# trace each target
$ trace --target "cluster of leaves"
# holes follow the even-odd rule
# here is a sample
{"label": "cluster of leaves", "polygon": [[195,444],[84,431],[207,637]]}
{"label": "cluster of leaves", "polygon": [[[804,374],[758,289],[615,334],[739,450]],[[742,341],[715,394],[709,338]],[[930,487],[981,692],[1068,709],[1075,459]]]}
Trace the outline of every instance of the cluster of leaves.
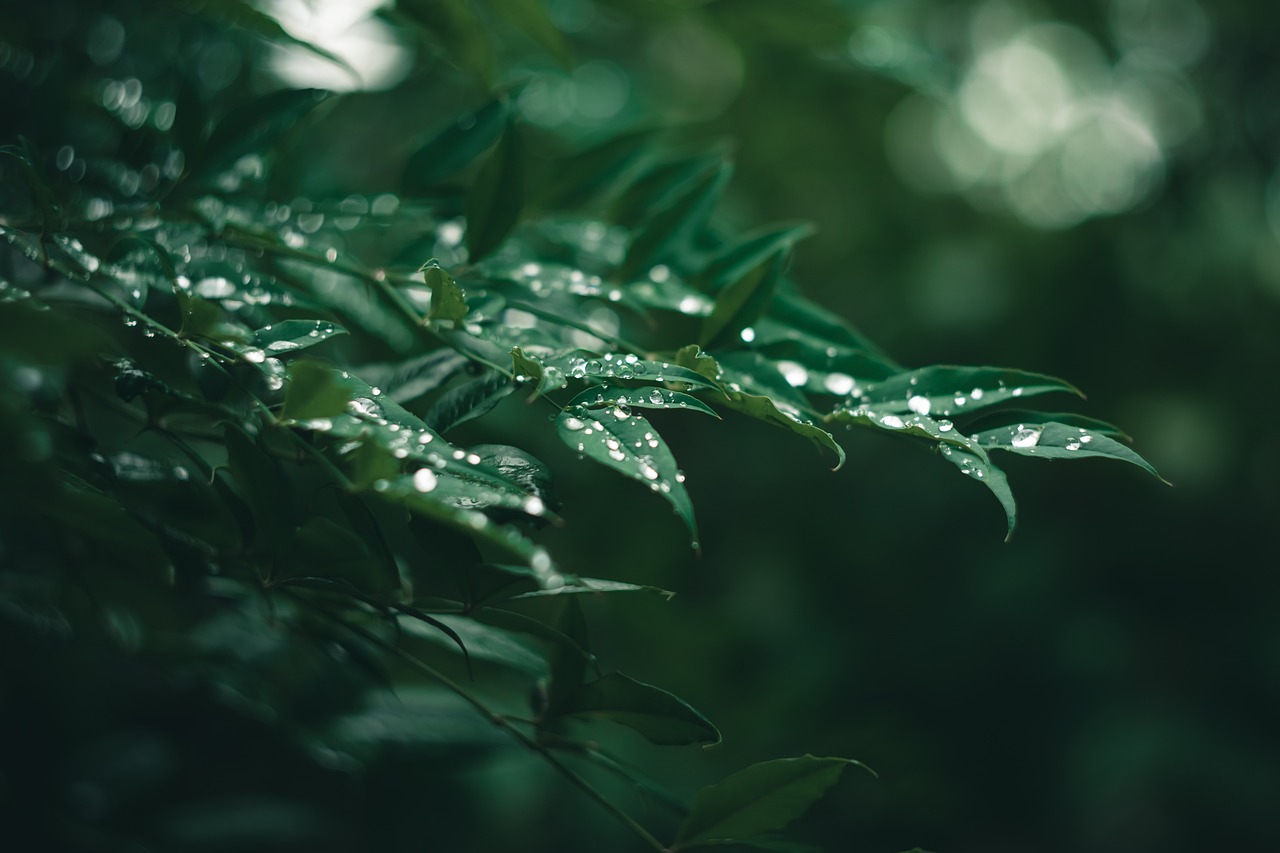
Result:
{"label": "cluster of leaves", "polygon": [[[1075,390],[1060,380],[1010,369],[943,367],[904,370],[847,324],[800,295],[786,271],[793,245],[808,229],[791,224],[745,234],[725,234],[711,219],[732,169],[720,154],[671,152],[654,133],[617,137],[565,160],[551,189],[527,194],[519,115],[501,96],[429,138],[407,163],[402,196],[277,200],[266,190],[280,141],[326,101],[325,92],[282,90],[240,105],[211,122],[179,102],[172,131],[145,139],[155,163],[146,192],[112,193],[129,167],[103,156],[73,177],[62,153],[17,140],[3,149],[6,210],[0,211],[0,388],[7,481],[22,484],[6,498],[5,616],[48,641],[89,634],[171,670],[208,679],[235,708],[305,732],[308,749],[346,755],[370,753],[405,735],[385,700],[392,693],[425,710],[411,737],[493,747],[490,731],[462,736],[446,722],[477,714],[558,769],[656,849],[680,850],[732,842],[766,845],[856,761],[808,756],[757,764],[698,794],[665,845],[566,763],[584,759],[657,791],[583,732],[590,721],[611,721],[661,745],[717,744],[721,735],[703,715],[672,693],[602,667],[592,654],[579,599],[606,594],[669,594],[560,566],[536,538],[543,525],[559,523],[546,465],[518,445],[463,445],[458,428],[514,397],[535,408],[573,452],[643,484],[672,506],[697,547],[696,515],[675,456],[651,419],[658,410],[737,414],[779,426],[844,461],[836,426],[883,430],[927,445],[1000,498],[1012,533],[1015,503],[994,455],[1117,458],[1150,469],[1113,426],[1079,416],[1017,410],[1023,398]],[[316,708],[314,686],[339,672],[351,688]]]}

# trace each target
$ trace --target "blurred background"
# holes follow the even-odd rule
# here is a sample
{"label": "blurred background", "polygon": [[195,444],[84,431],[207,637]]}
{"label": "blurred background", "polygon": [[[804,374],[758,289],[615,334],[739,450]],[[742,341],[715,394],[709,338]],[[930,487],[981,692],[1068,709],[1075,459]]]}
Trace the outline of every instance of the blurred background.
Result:
{"label": "blurred background", "polygon": [[[849,774],[797,833],[829,850],[1046,851],[1280,850],[1280,602],[1276,526],[1280,473],[1280,67],[1274,61],[1275,10],[1242,0],[1096,0],[1073,2],[546,0],[555,34],[520,25],[519,2],[264,0],[257,5],[289,33],[342,57],[359,76],[298,46],[266,46],[241,26],[197,27],[186,13],[234,8],[235,3],[44,2],[41,13],[5,9],[0,64],[7,131],[71,147],[57,168],[75,171],[78,149],[118,145],[126,127],[167,129],[175,114],[164,71],[178,62],[211,108],[286,84],[343,90],[272,180],[287,194],[396,193],[406,159],[445,118],[481,103],[492,87],[514,90],[534,158],[543,160],[630,128],[677,127],[687,142],[728,142],[737,172],[717,220],[731,228],[805,219],[819,230],[799,246],[792,274],[806,294],[846,317],[905,364],[1004,364],[1065,377],[1089,394],[1081,412],[1121,424],[1174,486],[1168,489],[1129,466],[1008,461],[1021,526],[1007,545],[996,501],[913,446],[859,431],[842,438],[850,459],[837,474],[803,442],[763,426],[655,418],[681,461],[701,519],[703,555],[694,557],[662,502],[542,439],[516,434],[521,412],[474,429],[474,441],[519,440],[555,470],[567,525],[547,540],[565,566],[609,560],[611,577],[676,589],[674,602],[611,599],[590,604],[587,615],[602,659],[685,697],[721,727],[726,743],[712,751],[662,753],[624,742],[632,757],[686,793],[750,762],[807,752],[860,758],[881,778]],[[435,792],[454,814],[475,814],[440,849],[604,850],[623,843],[607,817],[529,762],[499,757]],[[391,761],[379,767],[407,845],[421,801],[407,783],[425,769]],[[75,92],[64,111],[36,107],[37,76],[46,90]]]}

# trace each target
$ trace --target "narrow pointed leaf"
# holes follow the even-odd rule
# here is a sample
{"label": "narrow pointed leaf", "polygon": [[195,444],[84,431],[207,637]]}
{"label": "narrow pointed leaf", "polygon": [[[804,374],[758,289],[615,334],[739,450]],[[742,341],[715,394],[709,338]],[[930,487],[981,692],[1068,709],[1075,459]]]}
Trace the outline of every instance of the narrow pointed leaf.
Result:
{"label": "narrow pointed leaf", "polygon": [[548,13],[545,3],[540,0],[491,0],[490,4],[496,12],[553,56],[564,68],[571,68],[573,61],[572,54],[566,41]]}
{"label": "narrow pointed leaf", "polygon": [[586,150],[576,153],[559,166],[543,201],[544,205],[552,209],[567,210],[578,210],[588,202],[612,189],[642,160],[656,132],[651,130],[643,130],[608,139]]}
{"label": "narrow pointed leaf", "polygon": [[430,353],[403,361],[387,364],[368,365],[354,369],[356,373],[372,385],[379,387],[392,400],[401,404],[405,404],[441,387],[471,362],[467,357],[445,347]]}
{"label": "narrow pointed leaf", "polygon": [[776,227],[747,235],[725,246],[709,258],[699,278],[705,290],[713,294],[718,293],[727,286],[742,279],[770,258],[779,254],[786,255],[796,242],[813,234],[815,229],[809,223]]}
{"label": "narrow pointed leaf", "polygon": [[1111,436],[1099,431],[1052,421],[1044,422],[1025,422],[978,433],[978,442],[988,450],[998,450],[1047,459],[1075,459],[1088,457],[1117,459],[1137,466],[1163,481],[1157,470],[1144,458]]}
{"label": "narrow pointed leaf", "polygon": [[681,249],[710,216],[732,171],[728,164],[721,163],[703,174],[687,188],[672,198],[646,223],[636,231],[628,248],[626,256],[615,276],[620,280],[628,280]]}
{"label": "narrow pointed leaf", "polygon": [[933,366],[900,374],[868,386],[863,390],[862,401],[881,412],[898,413],[912,412],[923,415],[946,416],[961,415],[1017,399],[1053,392],[1064,392],[1082,396],[1076,388],[1065,381],[1044,375],[1002,368]]}
{"label": "narrow pointed leaf", "polygon": [[977,480],[988,488],[1000,503],[1005,515],[1007,527],[1006,534],[1006,542],[1012,538],[1016,524],[1016,503],[1004,472],[998,467],[984,454],[974,453],[967,449],[948,444],[940,443],[938,449],[943,458],[954,465],[963,474]]}
{"label": "narrow pointed leaf", "polygon": [[422,194],[463,169],[493,145],[499,139],[508,117],[509,109],[504,100],[494,99],[473,113],[464,115],[444,128],[424,143],[408,160],[404,172],[403,184],[406,192],[415,195]]}
{"label": "narrow pointed leaf", "polygon": [[519,134],[513,122],[508,121],[503,136],[482,167],[467,197],[465,242],[470,258],[474,262],[488,255],[503,242],[519,220],[524,202],[524,163]]}
{"label": "narrow pointed leaf", "polygon": [[692,502],[683,483],[683,477],[668,446],[646,418],[619,407],[595,411],[579,407],[570,407],[560,412],[557,418],[557,429],[562,440],[580,453],[650,487],[668,500],[686,525],[696,543],[697,531]]}
{"label": "narrow pointed leaf", "polygon": [[616,672],[579,686],[559,709],[560,715],[607,720],[633,729],[652,742],[660,745],[717,744],[721,739],[719,731],[701,714],[675,695],[656,687],[635,680],[621,673]]}
{"label": "narrow pointed leaf", "polygon": [[699,792],[672,849],[685,850],[703,846],[746,841],[784,827],[800,817],[837,782],[846,766],[861,764],[848,759],[807,755],[799,758],[773,760],[753,765]]}
{"label": "narrow pointed leaf", "polygon": [[766,258],[742,277],[726,285],[716,298],[714,309],[704,322],[701,334],[701,344],[705,347],[716,347],[738,342],[741,331],[752,324],[762,313],[772,298],[782,272],[785,256],[781,251]]}
{"label": "narrow pointed leaf", "polygon": [[199,165],[205,171],[213,171],[232,164],[244,155],[267,150],[282,136],[297,126],[300,119],[317,106],[329,93],[319,89],[278,90],[248,102],[232,110],[217,124],[204,147],[202,161]]}

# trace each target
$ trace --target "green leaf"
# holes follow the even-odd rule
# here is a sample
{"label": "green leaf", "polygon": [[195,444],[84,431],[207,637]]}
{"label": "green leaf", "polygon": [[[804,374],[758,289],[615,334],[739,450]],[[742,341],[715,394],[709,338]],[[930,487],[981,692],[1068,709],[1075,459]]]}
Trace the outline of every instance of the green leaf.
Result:
{"label": "green leaf", "polygon": [[719,385],[710,377],[677,363],[647,360],[630,353],[607,353],[597,357],[587,357],[575,355],[549,360],[547,366],[554,365],[570,377],[576,379],[600,379],[633,380],[652,383],[662,382],[696,388],[719,390]]}
{"label": "green leaf", "polygon": [[284,552],[297,524],[296,505],[291,486],[280,463],[261,446],[260,440],[256,441],[237,426],[227,425],[223,433],[231,476],[240,494],[252,510],[253,522],[257,530],[259,542],[278,555]]}
{"label": "green leaf", "polygon": [[977,479],[989,489],[999,501],[1005,514],[1007,528],[1005,542],[1012,538],[1016,524],[1016,503],[1005,474],[984,453],[976,452],[950,444],[940,443],[937,447],[943,458],[955,465],[962,474]]}
{"label": "green leaf", "polygon": [[649,145],[658,133],[652,130],[642,130],[611,138],[567,158],[557,166],[554,178],[545,192],[542,204],[548,208],[562,210],[578,210],[592,200],[616,187],[645,156]]}
{"label": "green leaf", "polygon": [[[472,660],[493,663],[523,672],[536,678],[545,678],[549,672],[547,660],[518,635],[503,629],[481,623],[470,617],[431,613],[431,620],[442,624],[454,633]],[[430,624],[412,617],[402,616],[397,620],[404,631],[421,639],[427,640],[451,651],[459,651],[459,644]]]}
{"label": "green leaf", "polygon": [[624,259],[614,277],[625,282],[648,269],[653,265],[664,261],[685,247],[696,231],[706,223],[732,173],[732,168],[726,163],[719,163],[703,173],[686,188],[673,197],[634,233]]}
{"label": "green leaf", "polygon": [[551,54],[564,68],[571,68],[573,61],[572,54],[563,36],[552,20],[544,2],[540,0],[490,0],[490,4],[497,13]]}
{"label": "green leaf", "polygon": [[1163,481],[1158,472],[1147,460],[1111,436],[1093,429],[1069,425],[1049,420],[1043,421],[1028,420],[1020,423],[978,433],[977,438],[979,444],[988,449],[1047,459],[1109,458],[1127,462],[1137,466]]}
{"label": "green leaf", "polygon": [[621,673],[616,672],[579,686],[559,709],[559,715],[607,720],[633,729],[650,741],[659,745],[718,744],[721,740],[720,732],[705,717],[685,702],[667,691],[635,680]]}
{"label": "green leaf", "polygon": [[697,531],[692,503],[683,482],[684,478],[669,448],[648,420],[624,407],[614,407],[596,414],[582,407],[567,407],[557,415],[557,429],[562,440],[580,453],[650,487],[668,500],[689,529],[697,548]]}
{"label": "green leaf", "polygon": [[513,365],[513,373],[517,382],[523,382],[531,384],[534,389],[530,399],[534,399],[543,390],[546,377],[542,363],[525,354],[521,347],[512,347],[511,353]]}
{"label": "green leaf", "polygon": [[684,409],[701,412],[719,418],[718,414],[706,404],[700,400],[687,394],[656,387],[644,388],[626,388],[604,385],[584,390],[569,402],[569,407],[578,406],[589,409],[605,407],[620,408]]}
{"label": "green leaf", "polygon": [[488,255],[506,239],[519,220],[524,202],[524,162],[519,133],[513,121],[508,122],[502,138],[481,168],[467,197],[465,242],[470,259],[473,263]]}
{"label": "green leaf", "polygon": [[193,165],[208,173],[233,164],[244,155],[266,151],[284,134],[296,128],[302,118],[324,100],[328,93],[317,89],[286,90],[270,93],[235,107],[217,124],[204,147],[200,162]]}
{"label": "green leaf", "polygon": [[866,387],[862,392],[862,402],[883,413],[914,413],[935,416],[957,416],[1020,398],[1055,392],[1064,392],[1083,396],[1076,388],[1065,381],[1044,375],[1003,368],[981,367],[932,366],[900,374]]}
{"label": "green leaf", "polygon": [[448,272],[441,268],[433,259],[425,264],[420,270],[424,276],[424,282],[431,292],[431,306],[427,318],[433,321],[452,320],[456,326],[466,317],[468,310],[464,292]]}
{"label": "green leaf", "polygon": [[701,344],[707,347],[724,346],[737,342],[743,329],[751,325],[759,317],[771,300],[781,275],[785,257],[783,252],[768,257],[742,277],[728,284],[717,296],[713,311],[704,322],[701,334]]}
{"label": "green leaf", "polygon": [[861,764],[848,759],[807,755],[800,758],[774,760],[753,765],[699,792],[687,817],[682,825],[672,850],[685,850],[710,845],[741,842],[781,829],[800,817],[837,782],[846,766]]}
{"label": "green leaf", "polygon": [[729,285],[742,279],[776,255],[787,255],[796,242],[813,234],[815,230],[811,224],[796,224],[774,227],[749,234],[727,244],[710,257],[698,278],[707,292],[716,294]]}
{"label": "green leaf", "polygon": [[[332,322],[317,320],[289,319],[269,325],[255,331],[251,339],[254,346],[262,351],[258,355],[283,359],[290,358],[297,352],[323,342],[333,337],[347,334],[346,330]],[[251,356],[251,360],[256,360],[256,356]]]}
{"label": "green leaf", "polygon": [[508,375],[491,370],[485,370],[481,375],[452,388],[440,397],[424,415],[424,421],[430,428],[443,433],[462,423],[482,416],[490,412],[517,387]]}
{"label": "green leaf", "polygon": [[326,418],[345,413],[358,390],[346,374],[316,361],[302,360],[290,363],[288,370],[288,381],[284,404],[281,414],[282,418],[300,421]]}
{"label": "green leaf", "polygon": [[443,180],[459,172],[493,145],[498,139],[508,119],[509,110],[505,99],[493,99],[473,113],[463,114],[432,137],[410,156],[406,164],[403,180],[404,191],[412,195],[420,195],[434,188]]}
{"label": "green leaf", "polygon": [[386,364],[368,365],[354,369],[356,373],[372,385],[380,387],[389,399],[402,404],[410,402],[442,386],[471,362],[467,357],[447,347],[399,362]]}

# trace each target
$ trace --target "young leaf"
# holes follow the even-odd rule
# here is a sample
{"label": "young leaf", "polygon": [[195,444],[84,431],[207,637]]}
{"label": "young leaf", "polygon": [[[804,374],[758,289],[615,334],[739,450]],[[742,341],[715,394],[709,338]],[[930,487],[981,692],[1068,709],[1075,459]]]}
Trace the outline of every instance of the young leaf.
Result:
{"label": "young leaf", "polygon": [[645,484],[668,500],[689,529],[696,547],[697,530],[692,503],[683,482],[684,478],[670,450],[647,419],[630,411],[629,407],[616,406],[597,415],[582,407],[568,407],[557,415],[557,429],[562,440],[580,453]]}
{"label": "young leaf", "polygon": [[544,389],[545,375],[543,364],[535,359],[525,354],[521,347],[512,347],[511,353],[513,366],[513,373],[517,381],[523,381],[531,384],[534,389],[530,399],[534,399]]}
{"label": "young leaf", "polygon": [[800,758],[774,760],[753,765],[698,793],[671,850],[686,850],[698,847],[747,841],[782,828],[801,816],[831,787],[836,783],[847,766],[862,764],[849,759],[807,755]]}
{"label": "young leaf", "polygon": [[439,266],[433,259],[425,264],[420,270],[424,276],[424,282],[431,292],[431,304],[427,319],[432,321],[451,320],[456,326],[466,317],[468,310],[463,289],[456,283],[450,274]]}
{"label": "young leaf", "polygon": [[678,697],[661,689],[635,680],[621,673],[616,672],[578,687],[559,709],[559,715],[604,719],[633,729],[650,741],[659,745],[718,744],[721,740],[720,732],[704,716]]}
{"label": "young leaf", "polygon": [[471,262],[475,262],[489,254],[503,242],[519,220],[524,202],[524,168],[523,153],[518,131],[513,121],[508,121],[502,138],[481,168],[467,197],[465,242]]}
{"label": "young leaf", "polygon": [[504,99],[494,99],[476,111],[459,117],[422,145],[408,160],[404,172],[403,184],[406,192],[412,195],[420,195],[430,190],[443,180],[454,175],[478,157],[498,139],[507,120],[509,109]]}

